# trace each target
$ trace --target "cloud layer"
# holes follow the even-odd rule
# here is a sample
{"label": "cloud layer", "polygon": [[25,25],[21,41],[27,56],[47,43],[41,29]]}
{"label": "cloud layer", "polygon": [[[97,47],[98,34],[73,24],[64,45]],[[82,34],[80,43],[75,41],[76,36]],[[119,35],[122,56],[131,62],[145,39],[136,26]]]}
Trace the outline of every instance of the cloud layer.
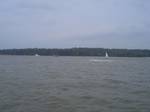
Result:
{"label": "cloud layer", "polygon": [[65,47],[99,47],[122,48],[146,48],[150,49],[150,44],[149,46],[150,38],[150,17],[149,13],[150,7],[150,0],[123,0],[125,1],[117,0],[12,0],[1,0],[0,3],[0,48],[15,48],[38,47],[56,48]]}

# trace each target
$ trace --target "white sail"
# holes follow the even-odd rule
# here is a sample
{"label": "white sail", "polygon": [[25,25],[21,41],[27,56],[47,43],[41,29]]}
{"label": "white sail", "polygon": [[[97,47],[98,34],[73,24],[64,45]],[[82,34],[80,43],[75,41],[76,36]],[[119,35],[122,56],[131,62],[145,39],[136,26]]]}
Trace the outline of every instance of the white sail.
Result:
{"label": "white sail", "polygon": [[106,51],[105,56],[106,58],[109,57],[108,53]]}
{"label": "white sail", "polygon": [[35,54],[35,56],[40,56],[37,54]]}

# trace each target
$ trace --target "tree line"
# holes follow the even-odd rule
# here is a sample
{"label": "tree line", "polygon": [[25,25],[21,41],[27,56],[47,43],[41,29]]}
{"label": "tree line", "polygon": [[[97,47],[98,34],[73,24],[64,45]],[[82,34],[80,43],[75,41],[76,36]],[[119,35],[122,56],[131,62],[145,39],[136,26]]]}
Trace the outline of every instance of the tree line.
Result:
{"label": "tree line", "polygon": [[105,56],[106,51],[110,57],[150,57],[150,50],[146,49],[140,50],[142,49],[114,49],[98,48],[74,48],[58,49],[54,49],[38,48],[28,48],[24,49],[1,49],[0,51],[0,55],[33,55],[37,54],[43,56]]}

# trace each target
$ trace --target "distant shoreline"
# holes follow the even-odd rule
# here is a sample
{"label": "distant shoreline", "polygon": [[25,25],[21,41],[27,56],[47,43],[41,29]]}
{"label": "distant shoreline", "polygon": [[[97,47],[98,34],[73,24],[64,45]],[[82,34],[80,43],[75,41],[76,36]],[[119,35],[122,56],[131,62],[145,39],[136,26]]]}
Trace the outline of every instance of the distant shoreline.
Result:
{"label": "distant shoreline", "polygon": [[104,57],[106,52],[107,52],[110,57],[150,57],[150,50],[146,49],[117,49],[101,48],[67,48],[61,49],[53,48],[55,49],[39,48],[27,48],[23,49],[1,49],[0,51],[0,55],[15,55],[32,56],[36,55],[43,56],[57,56],[55,57],[60,56],[93,56]]}

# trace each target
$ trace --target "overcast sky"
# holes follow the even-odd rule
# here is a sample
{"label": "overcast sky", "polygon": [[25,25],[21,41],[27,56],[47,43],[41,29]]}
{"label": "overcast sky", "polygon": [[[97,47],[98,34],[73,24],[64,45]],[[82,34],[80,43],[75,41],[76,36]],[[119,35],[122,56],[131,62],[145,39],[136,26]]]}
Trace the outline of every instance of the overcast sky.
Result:
{"label": "overcast sky", "polygon": [[94,47],[117,48],[133,48],[150,49],[150,0],[0,0],[0,49],[5,48],[57,48],[80,47]]}

